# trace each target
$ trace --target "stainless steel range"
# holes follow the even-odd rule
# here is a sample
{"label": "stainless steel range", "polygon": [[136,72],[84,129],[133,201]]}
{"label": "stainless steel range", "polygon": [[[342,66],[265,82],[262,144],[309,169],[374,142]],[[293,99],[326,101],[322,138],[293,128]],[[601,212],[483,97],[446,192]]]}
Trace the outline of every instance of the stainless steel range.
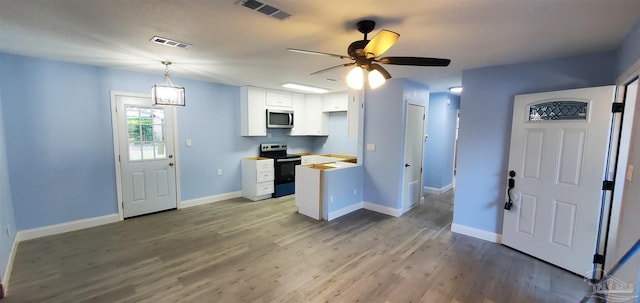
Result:
{"label": "stainless steel range", "polygon": [[274,181],[274,192],[271,197],[279,197],[292,194],[295,192],[295,166],[301,164],[301,156],[297,155],[287,154],[287,145],[283,143],[269,143],[260,145],[260,156],[274,159],[275,176]]}

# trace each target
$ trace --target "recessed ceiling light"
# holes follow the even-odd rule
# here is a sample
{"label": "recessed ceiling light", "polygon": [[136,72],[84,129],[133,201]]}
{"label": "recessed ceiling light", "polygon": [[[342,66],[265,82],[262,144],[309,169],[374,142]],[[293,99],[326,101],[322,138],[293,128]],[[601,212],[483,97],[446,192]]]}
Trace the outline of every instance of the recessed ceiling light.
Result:
{"label": "recessed ceiling light", "polygon": [[463,88],[462,86],[454,86],[449,88],[449,92],[454,94],[458,94],[462,92]]}
{"label": "recessed ceiling light", "polygon": [[327,93],[330,91],[327,89],[311,86],[301,84],[293,83],[285,83],[281,85],[283,87],[296,90],[307,92],[322,94]]}

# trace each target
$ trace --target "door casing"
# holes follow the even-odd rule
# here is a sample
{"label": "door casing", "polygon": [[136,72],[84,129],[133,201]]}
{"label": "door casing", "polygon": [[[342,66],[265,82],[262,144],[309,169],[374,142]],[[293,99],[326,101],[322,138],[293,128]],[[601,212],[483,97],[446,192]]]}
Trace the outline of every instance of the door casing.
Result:
{"label": "door casing", "polygon": [[[118,128],[118,118],[116,110],[117,106],[117,96],[123,96],[145,98],[151,98],[151,95],[147,94],[132,93],[117,91],[111,91],[110,95],[112,126],[114,153],[114,161],[116,180],[117,201],[118,213],[120,221],[124,220],[123,199],[122,181],[120,161],[120,144]],[[180,177],[179,150],[177,126],[177,117],[175,108],[172,108],[174,119],[173,127],[172,131],[174,136],[173,144],[174,150],[174,159],[176,182],[176,205],[177,209],[180,209],[181,202],[180,183]]]}

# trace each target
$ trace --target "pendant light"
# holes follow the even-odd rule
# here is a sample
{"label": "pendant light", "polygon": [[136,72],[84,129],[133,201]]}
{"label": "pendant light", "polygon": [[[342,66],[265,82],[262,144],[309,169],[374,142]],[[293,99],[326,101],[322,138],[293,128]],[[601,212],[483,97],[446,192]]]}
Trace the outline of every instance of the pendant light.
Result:
{"label": "pendant light", "polygon": [[171,81],[169,71],[169,67],[172,63],[169,61],[161,61],[165,66],[164,80],[162,82],[152,86],[151,92],[154,105],[173,106],[185,106],[185,91],[184,87],[177,86]]}

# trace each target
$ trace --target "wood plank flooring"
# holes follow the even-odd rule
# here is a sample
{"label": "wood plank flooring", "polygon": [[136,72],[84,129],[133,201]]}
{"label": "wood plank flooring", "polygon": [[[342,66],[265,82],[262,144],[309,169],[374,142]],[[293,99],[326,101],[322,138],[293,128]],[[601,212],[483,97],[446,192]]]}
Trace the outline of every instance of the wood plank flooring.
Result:
{"label": "wood plank flooring", "polygon": [[135,218],[120,222],[20,243],[13,267],[8,295],[3,302],[449,302],[577,302],[591,288],[582,278],[502,246],[450,232],[452,213],[452,192],[438,196],[430,196],[425,203],[402,217],[395,218],[365,210],[358,211],[330,222],[319,222],[297,214],[293,196],[252,202],[242,198]]}

